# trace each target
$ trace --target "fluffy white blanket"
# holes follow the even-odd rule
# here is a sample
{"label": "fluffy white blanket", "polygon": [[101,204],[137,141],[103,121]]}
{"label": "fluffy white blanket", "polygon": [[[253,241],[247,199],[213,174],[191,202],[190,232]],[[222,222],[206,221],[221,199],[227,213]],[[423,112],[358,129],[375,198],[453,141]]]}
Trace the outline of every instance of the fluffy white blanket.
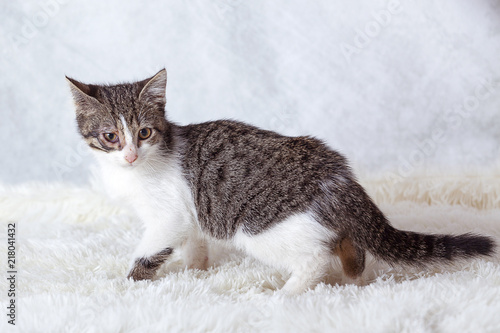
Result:
{"label": "fluffy white blanket", "polygon": [[[335,274],[330,280],[299,296],[286,296],[278,291],[287,279],[286,275],[229,249],[213,248],[212,268],[207,271],[184,270],[177,259],[163,269],[161,277],[155,281],[132,282],[125,279],[129,258],[141,234],[141,229],[135,218],[125,209],[109,201],[95,190],[64,185],[34,185],[0,187],[0,265],[3,274],[7,273],[7,223],[16,222],[17,243],[16,328],[24,332],[248,332],[252,331],[285,332],[500,332],[500,257],[462,262],[425,271],[392,268],[369,259],[366,275],[368,285],[361,287],[342,283]],[[382,179],[362,182],[396,227],[417,231],[443,233],[473,232],[491,235],[500,243],[500,174],[475,176],[418,177],[397,182]],[[13,327],[7,323],[8,281],[4,277],[0,281],[1,320],[0,332],[13,332]]]}

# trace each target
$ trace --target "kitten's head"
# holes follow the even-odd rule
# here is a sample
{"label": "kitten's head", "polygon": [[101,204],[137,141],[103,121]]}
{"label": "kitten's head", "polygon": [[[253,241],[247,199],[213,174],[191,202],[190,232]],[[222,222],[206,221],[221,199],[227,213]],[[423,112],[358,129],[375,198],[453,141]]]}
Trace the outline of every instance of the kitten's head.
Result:
{"label": "kitten's head", "polygon": [[70,85],[76,108],[76,118],[80,133],[91,148],[95,150],[99,160],[125,167],[135,166],[147,162],[151,162],[160,154],[168,153],[171,149],[171,127],[165,118],[165,91],[167,78],[165,68],[152,77],[141,81],[127,84],[107,85],[84,84],[73,79],[66,77]]}

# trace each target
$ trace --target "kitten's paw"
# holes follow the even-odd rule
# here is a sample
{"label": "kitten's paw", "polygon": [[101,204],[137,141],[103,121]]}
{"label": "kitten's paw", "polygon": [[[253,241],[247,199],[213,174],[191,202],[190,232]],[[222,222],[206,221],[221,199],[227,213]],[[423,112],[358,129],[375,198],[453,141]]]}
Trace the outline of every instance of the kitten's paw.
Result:
{"label": "kitten's paw", "polygon": [[362,277],[364,276],[358,276],[357,278],[353,278],[346,276],[344,276],[342,281],[344,285],[351,284],[353,284],[359,287],[362,287],[368,285],[367,281]]}
{"label": "kitten's paw", "polygon": [[308,285],[303,283],[296,278],[296,277],[292,276],[285,284],[281,290],[280,289],[280,293],[281,293],[292,296],[295,295],[299,295],[303,293],[307,290],[308,290]]}
{"label": "kitten's paw", "polygon": [[136,281],[143,280],[152,280],[154,277],[158,269],[173,252],[173,248],[167,248],[154,255],[147,257],[143,257],[135,259],[133,266],[128,275],[128,278],[131,278]]}
{"label": "kitten's paw", "polygon": [[149,267],[149,261],[145,258],[135,259],[135,263],[133,267],[130,271],[127,276],[128,279],[133,279],[134,281],[147,280],[152,280],[156,272],[156,268]]}

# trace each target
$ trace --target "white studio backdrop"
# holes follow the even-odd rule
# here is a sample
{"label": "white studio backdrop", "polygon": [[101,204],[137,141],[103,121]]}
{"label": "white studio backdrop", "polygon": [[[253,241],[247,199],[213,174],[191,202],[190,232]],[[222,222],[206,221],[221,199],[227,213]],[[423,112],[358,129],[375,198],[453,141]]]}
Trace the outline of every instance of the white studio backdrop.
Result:
{"label": "white studio backdrop", "polygon": [[77,183],[87,183],[92,159],[78,137],[71,98],[64,74],[89,83],[114,83],[146,78],[165,66],[168,72],[167,112],[170,119],[181,124],[227,118],[237,119],[288,135],[312,135],[324,140],[351,160],[357,172],[373,174],[395,172],[403,176],[427,169],[452,170],[496,166],[500,159],[500,0],[386,1],[363,0],[349,1],[244,1],[240,0],[146,1],[33,0],[13,1],[2,0],[0,4],[0,113],[0,183],[13,184],[30,181],[67,181]]}

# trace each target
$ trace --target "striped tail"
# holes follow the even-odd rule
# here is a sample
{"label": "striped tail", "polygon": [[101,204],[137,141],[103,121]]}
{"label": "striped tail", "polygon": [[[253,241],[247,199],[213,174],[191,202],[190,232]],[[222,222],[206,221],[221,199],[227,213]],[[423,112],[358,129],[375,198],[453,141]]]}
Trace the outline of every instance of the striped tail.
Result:
{"label": "striped tail", "polygon": [[356,224],[356,230],[350,234],[357,245],[373,254],[374,256],[391,264],[400,264],[416,266],[424,266],[434,263],[444,263],[459,259],[463,259],[493,255],[495,250],[495,242],[490,237],[468,233],[460,235],[448,235],[426,234],[399,230],[393,227],[372,201],[368,198],[371,207],[369,209],[371,214],[364,214],[357,218],[365,221]]}

